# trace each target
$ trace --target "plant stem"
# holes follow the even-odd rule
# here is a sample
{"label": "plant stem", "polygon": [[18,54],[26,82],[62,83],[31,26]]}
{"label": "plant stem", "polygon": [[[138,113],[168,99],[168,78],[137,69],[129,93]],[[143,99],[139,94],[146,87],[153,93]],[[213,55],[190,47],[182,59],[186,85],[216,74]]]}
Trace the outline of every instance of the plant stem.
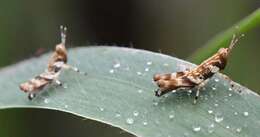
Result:
{"label": "plant stem", "polygon": [[189,60],[194,63],[199,63],[209,57],[216,52],[219,48],[223,47],[227,47],[231,38],[233,34],[242,34],[247,32],[259,26],[260,26],[260,9],[258,9],[245,18],[228,29],[218,34],[209,41],[202,47],[200,48],[191,55],[188,59]]}

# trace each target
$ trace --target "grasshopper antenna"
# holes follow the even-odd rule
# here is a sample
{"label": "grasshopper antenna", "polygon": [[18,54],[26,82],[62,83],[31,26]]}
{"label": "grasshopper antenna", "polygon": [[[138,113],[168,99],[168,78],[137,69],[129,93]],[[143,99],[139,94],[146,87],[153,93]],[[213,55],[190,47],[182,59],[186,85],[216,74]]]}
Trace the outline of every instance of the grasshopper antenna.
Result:
{"label": "grasshopper antenna", "polygon": [[231,51],[237,43],[239,40],[241,38],[245,36],[246,35],[242,34],[237,37],[236,34],[233,34],[233,36],[228,49],[230,50],[228,51]]}
{"label": "grasshopper antenna", "polygon": [[61,38],[61,42],[64,46],[65,45],[66,39],[67,27],[65,27],[62,25],[60,26]]}

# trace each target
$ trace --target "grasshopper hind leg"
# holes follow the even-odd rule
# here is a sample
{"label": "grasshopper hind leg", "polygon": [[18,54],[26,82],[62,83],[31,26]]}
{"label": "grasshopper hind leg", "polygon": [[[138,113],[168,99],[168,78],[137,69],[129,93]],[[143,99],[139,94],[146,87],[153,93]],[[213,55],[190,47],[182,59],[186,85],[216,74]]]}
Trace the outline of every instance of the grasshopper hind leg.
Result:
{"label": "grasshopper hind leg", "polygon": [[201,88],[205,86],[208,81],[209,80],[206,80],[204,81],[197,86],[196,94],[194,99],[193,104],[196,104],[198,100],[200,93]]}

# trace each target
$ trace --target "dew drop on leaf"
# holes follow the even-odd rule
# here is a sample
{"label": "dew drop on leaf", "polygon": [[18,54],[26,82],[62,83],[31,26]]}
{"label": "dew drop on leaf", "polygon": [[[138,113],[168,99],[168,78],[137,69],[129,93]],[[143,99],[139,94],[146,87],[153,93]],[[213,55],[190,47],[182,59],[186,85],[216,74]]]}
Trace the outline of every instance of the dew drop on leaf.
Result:
{"label": "dew drop on leaf", "polygon": [[113,74],[114,73],[114,69],[110,69],[109,72],[109,73]]}
{"label": "dew drop on leaf", "polygon": [[142,89],[138,89],[138,93],[142,93],[144,91]]}
{"label": "dew drop on leaf", "polygon": [[222,122],[224,119],[223,115],[221,113],[217,113],[216,115],[215,113],[215,121],[218,123]]}
{"label": "dew drop on leaf", "polygon": [[121,117],[121,114],[120,113],[116,113],[115,116],[115,117],[119,118],[117,117]]}
{"label": "dew drop on leaf", "polygon": [[214,131],[214,129],[215,125],[213,123],[209,125],[208,128],[208,133],[213,133]]}
{"label": "dew drop on leaf", "polygon": [[118,68],[122,65],[119,63],[117,63],[113,65],[114,68]]}
{"label": "dew drop on leaf", "polygon": [[217,79],[214,79],[215,82],[219,82],[219,79],[215,78]]}
{"label": "dew drop on leaf", "polygon": [[153,62],[149,61],[145,64],[150,65],[152,65],[152,63]]}
{"label": "dew drop on leaf", "polygon": [[148,124],[145,120],[143,123],[144,126],[148,125]]}
{"label": "dew drop on leaf", "polygon": [[100,107],[99,108],[100,111],[104,111],[104,108]]}
{"label": "dew drop on leaf", "polygon": [[62,87],[65,89],[69,88],[68,87],[68,86],[65,82]]}
{"label": "dew drop on leaf", "polygon": [[134,119],[132,118],[127,118],[126,121],[126,123],[130,125],[134,123]]}
{"label": "dew drop on leaf", "polygon": [[136,72],[138,76],[139,74],[139,76],[143,74],[140,72]]}
{"label": "dew drop on leaf", "polygon": [[167,66],[166,67],[170,65],[168,63],[164,63],[163,66]]}
{"label": "dew drop on leaf", "polygon": [[216,87],[212,87],[212,90],[216,90]]}
{"label": "dew drop on leaf", "polygon": [[211,114],[213,113],[213,110],[208,110],[208,113]]}
{"label": "dew drop on leaf", "polygon": [[145,71],[148,72],[149,70],[149,68],[145,68]]}
{"label": "dew drop on leaf", "polygon": [[170,114],[169,117],[169,119],[172,119],[176,116],[174,114]]}
{"label": "dew drop on leaf", "polygon": [[238,133],[240,133],[242,130],[242,128],[237,128],[236,131]]}
{"label": "dew drop on leaf", "polygon": [[49,103],[49,100],[48,99],[44,99],[44,103],[47,103],[45,104]]}
{"label": "dew drop on leaf", "polygon": [[139,114],[139,112],[138,111],[134,111],[133,114],[136,118]]}
{"label": "dew drop on leaf", "polygon": [[192,127],[194,132],[199,132],[201,129],[201,127],[197,125],[196,125]]}
{"label": "dew drop on leaf", "polygon": [[174,119],[175,115],[175,113],[172,109],[172,111],[170,111],[169,116],[168,116],[170,120]]}
{"label": "dew drop on leaf", "polygon": [[242,113],[245,115],[243,116],[248,116],[250,114],[247,112]]}
{"label": "dew drop on leaf", "polygon": [[153,104],[154,106],[158,106],[158,102],[154,101]]}

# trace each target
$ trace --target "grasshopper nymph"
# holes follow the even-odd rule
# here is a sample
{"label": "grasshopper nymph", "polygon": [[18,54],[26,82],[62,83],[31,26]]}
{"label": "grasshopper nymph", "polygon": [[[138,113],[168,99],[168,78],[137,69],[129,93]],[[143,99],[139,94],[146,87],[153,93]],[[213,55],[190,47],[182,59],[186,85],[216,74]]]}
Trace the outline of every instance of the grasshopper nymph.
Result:
{"label": "grasshopper nymph", "polygon": [[79,69],[71,66],[67,64],[67,59],[68,59],[67,55],[67,51],[65,47],[66,38],[66,34],[67,28],[62,26],[60,26],[61,34],[61,43],[57,45],[56,46],[55,50],[49,60],[47,69],[44,72],[28,81],[24,83],[20,84],[20,86],[19,86],[22,91],[30,93],[28,95],[29,100],[33,99],[39,91],[44,90],[42,89],[53,83],[55,83],[60,86],[62,86],[62,84],[59,80],[58,78],[60,74],[62,69],[70,69],[74,71],[79,72]]}
{"label": "grasshopper nymph", "polygon": [[200,88],[204,86],[211,77],[216,73],[224,69],[227,63],[228,58],[233,48],[241,37],[243,36],[243,34],[238,37],[235,36],[237,35],[233,35],[233,37],[228,48],[220,48],[217,53],[216,53],[212,56],[193,69],[184,71],[165,74],[155,74],[153,78],[153,79],[158,86],[159,88],[155,91],[155,95],[159,97],[173,90],[184,88],[185,89],[191,89],[195,87],[197,88],[196,95],[194,100],[194,104],[196,104],[200,92]]}

